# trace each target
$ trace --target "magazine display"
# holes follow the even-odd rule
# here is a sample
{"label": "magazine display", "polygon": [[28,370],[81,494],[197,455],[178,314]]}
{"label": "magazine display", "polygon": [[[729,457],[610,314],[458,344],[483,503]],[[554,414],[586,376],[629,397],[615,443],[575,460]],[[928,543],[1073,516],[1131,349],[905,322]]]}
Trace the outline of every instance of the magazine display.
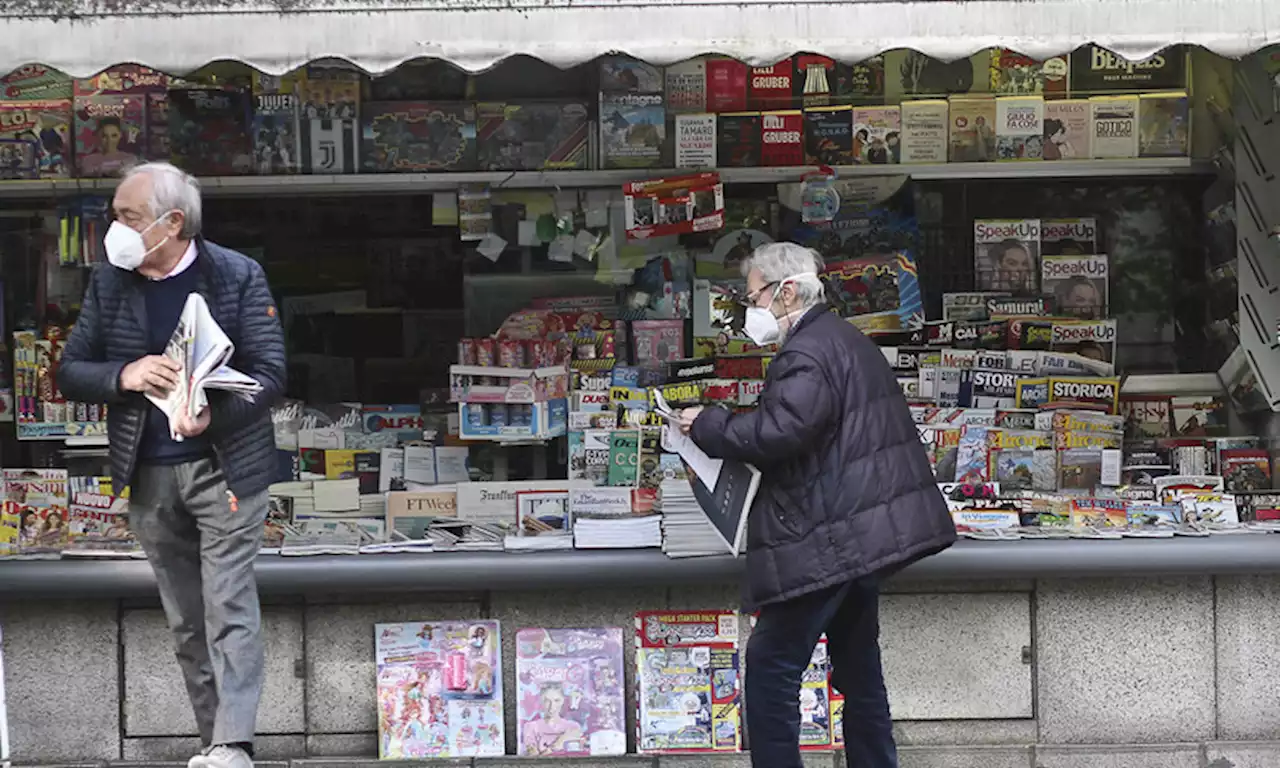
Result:
{"label": "magazine display", "polygon": [[162,398],[148,394],[147,398],[167,416],[173,440],[179,441],[183,438],[174,431],[175,419],[182,413],[193,419],[208,406],[207,389],[220,389],[250,401],[262,390],[261,384],[253,378],[227,366],[234,354],[234,346],[213,318],[203,297],[196,292],[189,295],[177,325],[165,349],[164,355],[180,364],[179,385]]}
{"label": "magazine display", "polygon": [[636,641],[637,749],[643,754],[734,752],[741,750],[742,734],[739,635],[739,615],[732,611],[649,611],[636,614]]}
{"label": "magazine display", "polygon": [[523,757],[567,757],[621,755],[626,752],[623,646],[623,630],[618,628],[563,629],[521,628],[516,636],[517,753]]}
{"label": "magazine display", "polygon": [[111,477],[71,477],[69,481],[69,530],[67,554],[83,556],[133,556],[141,551],[128,525],[128,496],[114,496]]}
{"label": "magazine display", "polygon": [[11,514],[16,515],[18,528],[17,549],[24,554],[57,553],[65,547],[69,538],[68,513],[68,472],[64,469],[4,469],[3,474],[5,495],[4,501]]}
{"label": "magazine display", "polygon": [[1040,221],[1036,219],[1020,220],[978,220],[974,222],[975,244],[975,277],[978,290],[991,291],[1034,292],[1039,284],[1040,258]]}
{"label": "magazine display", "polygon": [[375,624],[379,753],[381,759],[402,759],[501,756],[505,751],[500,630],[496,620]]}

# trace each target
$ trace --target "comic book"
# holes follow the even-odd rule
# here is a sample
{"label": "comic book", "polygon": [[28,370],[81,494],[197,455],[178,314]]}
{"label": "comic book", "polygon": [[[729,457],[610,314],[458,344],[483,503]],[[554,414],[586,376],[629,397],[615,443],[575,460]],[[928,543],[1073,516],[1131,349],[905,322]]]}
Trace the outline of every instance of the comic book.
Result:
{"label": "comic book", "polygon": [[1091,155],[1091,109],[1089,101],[1085,99],[1064,99],[1045,102],[1043,133],[1044,137],[1043,150],[1043,159],[1048,160],[1072,160],[1089,159]]}
{"label": "comic book", "polygon": [[1041,224],[1041,240],[1042,256],[1059,255],[1085,255],[1098,253],[1098,226],[1095,218],[1065,218],[1061,219],[1042,219]]}
{"label": "comic book", "polygon": [[732,611],[644,611],[636,614],[636,641],[637,749],[641,753],[740,752],[742,740],[739,634],[739,615]]}
{"label": "comic book", "polygon": [[252,131],[255,172],[261,175],[278,175],[298,173],[301,169],[300,125],[301,107],[295,78],[269,76],[254,72],[254,107]]}
{"label": "comic book", "polygon": [[579,101],[529,101],[525,102],[482,102],[476,105],[476,139],[478,158],[478,170],[565,170],[586,169],[589,165],[589,145],[590,117],[587,103]]}
{"label": "comic book", "polygon": [[1189,150],[1190,122],[1187,93],[1183,92],[1142,93],[1139,100],[1139,157],[1152,157],[1186,156]]}
{"label": "comic book", "polygon": [[623,629],[617,628],[565,629],[521,628],[516,636],[517,753],[523,757],[567,757],[620,755],[626,752],[623,652]]}
{"label": "comic book", "polygon": [[128,496],[114,496],[111,477],[71,477],[69,481],[68,544],[70,548],[116,550],[130,551],[138,547],[128,526]]}
{"label": "comic book", "polygon": [[1128,523],[1128,504],[1121,499],[1085,497],[1071,499],[1070,507],[1071,525],[1079,527],[1125,527]]}
{"label": "comic book", "polygon": [[75,154],[76,176],[84,178],[114,176],[138,162],[146,151],[148,106],[144,95],[123,95],[104,94],[91,96],[77,96],[74,105]]}
{"label": "comic book", "polygon": [[[0,140],[26,142],[26,147],[20,150],[13,149],[1,156],[0,171],[4,171],[6,178],[65,178],[70,175],[72,151],[72,101],[68,99],[0,102]],[[22,173],[11,173],[20,158]]]}
{"label": "comic book", "polygon": [[200,176],[227,176],[251,173],[254,167],[250,128],[252,120],[252,99],[244,91],[210,87],[173,89],[169,93],[169,141],[173,162],[190,173]]}
{"label": "comic book", "polygon": [[66,546],[69,534],[68,518],[68,472],[64,469],[3,469],[5,500],[16,505],[18,517],[18,547],[22,553],[57,552]]}
{"label": "comic book", "polygon": [[949,154],[951,162],[986,162],[996,159],[996,134],[997,112],[995,99],[989,96],[951,96],[949,100]]}
{"label": "comic book", "polygon": [[915,259],[910,252],[904,251],[896,254],[852,259],[826,265],[820,275],[826,289],[828,300],[835,311],[843,317],[860,319],[854,323],[866,332],[911,330],[923,326],[924,314]]}
{"label": "comic book", "polygon": [[976,286],[978,290],[991,291],[1034,292],[1038,289],[1040,268],[1041,222],[1037,219],[1011,220],[980,220],[974,221]]}
{"label": "comic book", "polygon": [[398,759],[499,756],[505,753],[500,627],[496,620],[376,624],[374,628],[380,759]]}
{"label": "comic book", "polygon": [[1137,157],[1139,152],[1139,128],[1138,124],[1139,96],[1098,96],[1090,99],[1092,131],[1091,136],[1091,150],[1093,159],[1120,159]]}
{"label": "comic book", "polygon": [[464,171],[475,169],[477,161],[476,109],[470,102],[374,102],[363,105],[363,117],[361,157],[364,172],[409,172]]}
{"label": "comic book", "polygon": [[1043,160],[1044,98],[1039,96],[1003,96],[997,98],[996,159],[1006,161]]}
{"label": "comic book", "polygon": [[1270,489],[1272,479],[1269,453],[1263,449],[1228,449],[1221,452],[1219,472],[1224,478],[1226,489],[1231,492],[1244,492]]}
{"label": "comic book", "polygon": [[1063,96],[1067,93],[1069,67],[1068,56],[1056,56],[1041,62],[1007,48],[993,48],[990,52],[991,93],[1005,95],[1043,95],[1046,99]]}
{"label": "comic book", "polygon": [[1100,319],[1108,315],[1109,258],[1104,254],[1088,255],[1043,255],[1042,262],[1041,291],[1047,296],[1052,297],[1057,313],[1069,317],[1087,319]]}
{"label": "comic book", "polygon": [[884,106],[882,107],[858,107],[853,110],[853,137],[852,156],[854,164],[898,164],[901,160],[901,123],[900,108],[896,106]]}

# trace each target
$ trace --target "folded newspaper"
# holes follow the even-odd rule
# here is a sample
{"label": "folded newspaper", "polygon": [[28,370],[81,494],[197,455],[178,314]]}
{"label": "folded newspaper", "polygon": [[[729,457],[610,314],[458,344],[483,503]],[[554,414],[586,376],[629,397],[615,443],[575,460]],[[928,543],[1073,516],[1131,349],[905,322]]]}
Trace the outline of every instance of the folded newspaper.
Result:
{"label": "folded newspaper", "polygon": [[148,399],[167,416],[174,441],[182,441],[174,428],[177,415],[184,412],[193,420],[208,404],[206,389],[221,389],[251,402],[263,388],[256,379],[230,368],[227,364],[234,354],[234,345],[212,316],[203,297],[196,292],[188,296],[176,327],[164,351],[164,355],[180,364],[179,384],[163,398],[147,395]]}
{"label": "folded newspaper", "polygon": [[760,485],[761,474],[757,468],[744,462],[713,459],[700,449],[688,435],[683,434],[675,423],[675,414],[658,390],[653,390],[656,411],[668,421],[662,432],[661,439],[663,450],[680,455],[688,471],[688,481],[694,498],[721,540],[733,556],[739,556],[744,549],[748,515]]}

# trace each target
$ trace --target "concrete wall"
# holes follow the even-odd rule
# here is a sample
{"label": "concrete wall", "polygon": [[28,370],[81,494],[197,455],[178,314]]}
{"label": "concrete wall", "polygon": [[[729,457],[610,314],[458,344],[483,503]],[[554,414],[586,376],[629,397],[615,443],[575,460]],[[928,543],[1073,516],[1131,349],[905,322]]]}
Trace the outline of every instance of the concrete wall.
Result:
{"label": "concrete wall", "polygon": [[[1273,648],[1280,631],[1280,577],[1195,577],[1175,579],[1071,580],[896,585],[883,597],[882,644],[905,768],[1249,768],[1280,765],[1280,657]],[[111,760],[184,760],[196,746],[195,729],[161,612],[155,603],[45,601],[0,603],[13,757],[23,764]],[[505,658],[511,659],[513,630],[521,626],[631,625],[631,614],[641,609],[734,607],[735,587],[714,585],[671,590],[639,587],[624,591],[466,593],[423,596],[341,596],[269,603],[264,610],[269,642],[266,686],[259,718],[261,758],[372,757],[376,752],[371,625],[377,622],[486,617],[502,621]],[[660,765],[685,768],[747,765],[745,758],[663,760]],[[578,765],[655,766],[647,759],[574,762]],[[508,699],[507,744],[515,745],[512,697]],[[813,755],[811,766],[832,766],[831,755]],[[505,688],[515,688],[509,664]]]}

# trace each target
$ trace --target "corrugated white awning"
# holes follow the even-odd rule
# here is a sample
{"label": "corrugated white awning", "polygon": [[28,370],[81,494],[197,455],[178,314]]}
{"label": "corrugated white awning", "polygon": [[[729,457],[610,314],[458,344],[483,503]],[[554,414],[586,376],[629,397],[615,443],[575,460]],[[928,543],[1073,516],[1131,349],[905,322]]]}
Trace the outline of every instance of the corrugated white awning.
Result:
{"label": "corrugated white awning", "polygon": [[667,64],[709,52],[729,55],[755,65],[768,65],[798,52],[816,52],[850,63],[896,48],[910,48],[950,61],[989,47],[1005,46],[1041,59],[1093,42],[1132,59],[1142,59],[1173,43],[1197,44],[1227,57],[1238,57],[1280,42],[1280,0],[847,0],[843,2],[744,0],[339,0],[255,2],[240,0],[11,0],[0,7],[0,73],[28,63],[42,63],[81,78],[125,61],[140,63],[179,75],[216,60],[239,60],[271,74],[281,74],[315,59],[344,58],[370,73],[381,73],[415,57],[443,58],[468,71],[481,71],[512,55],[523,54],[566,68],[609,52],[625,52],[656,64]]}

